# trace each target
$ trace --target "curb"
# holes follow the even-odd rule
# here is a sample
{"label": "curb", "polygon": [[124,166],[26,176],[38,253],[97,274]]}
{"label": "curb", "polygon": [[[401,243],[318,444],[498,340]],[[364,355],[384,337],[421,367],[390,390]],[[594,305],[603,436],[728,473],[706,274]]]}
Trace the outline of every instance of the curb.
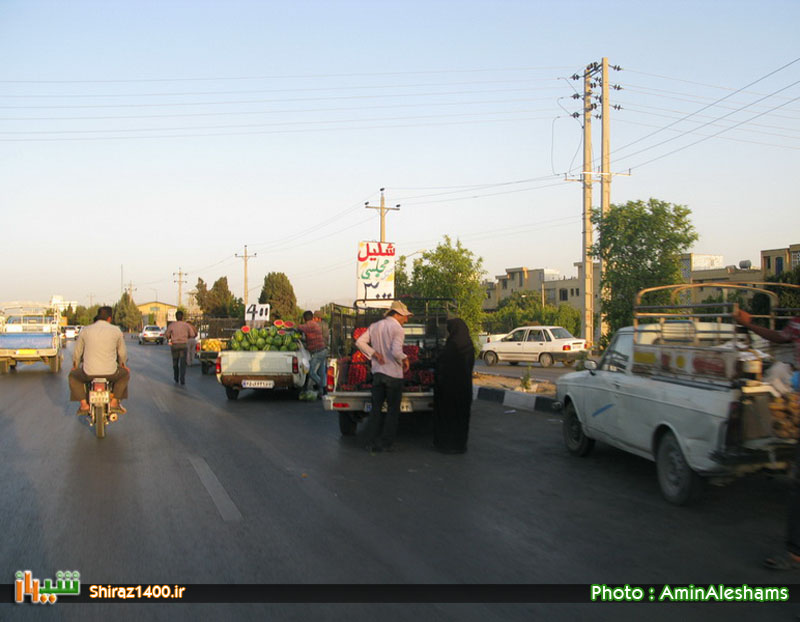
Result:
{"label": "curb", "polygon": [[516,391],[497,389],[482,387],[473,387],[473,399],[489,401],[501,404],[506,407],[523,410],[555,413],[552,406],[556,399],[552,397],[524,393]]}

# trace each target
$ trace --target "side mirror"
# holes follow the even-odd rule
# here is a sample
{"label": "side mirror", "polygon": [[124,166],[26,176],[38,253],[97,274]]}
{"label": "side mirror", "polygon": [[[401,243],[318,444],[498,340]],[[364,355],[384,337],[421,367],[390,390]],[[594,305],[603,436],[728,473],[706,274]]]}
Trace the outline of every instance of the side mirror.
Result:
{"label": "side mirror", "polygon": [[598,366],[596,361],[592,360],[586,360],[584,364],[584,369],[585,369],[591,372],[592,374],[597,370]]}

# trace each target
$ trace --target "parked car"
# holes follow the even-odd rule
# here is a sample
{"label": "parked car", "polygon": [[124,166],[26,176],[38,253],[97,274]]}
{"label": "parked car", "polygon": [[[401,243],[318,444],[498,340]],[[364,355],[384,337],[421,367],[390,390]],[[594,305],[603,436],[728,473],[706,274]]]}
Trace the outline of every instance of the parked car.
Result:
{"label": "parked car", "polygon": [[78,334],[78,328],[75,326],[64,326],[64,334],[66,339],[76,339]]}
{"label": "parked car", "polygon": [[508,362],[515,364],[522,362],[537,362],[544,367],[549,367],[555,362],[561,362],[566,366],[570,366],[578,359],[586,355],[586,343],[584,339],[575,338],[565,328],[556,326],[526,326],[517,328],[498,340],[486,342],[482,347],[480,357],[490,366],[500,362]]}
{"label": "parked car", "polygon": [[159,326],[155,325],[144,326],[138,338],[139,344],[152,343],[163,344],[164,340],[164,334]]}

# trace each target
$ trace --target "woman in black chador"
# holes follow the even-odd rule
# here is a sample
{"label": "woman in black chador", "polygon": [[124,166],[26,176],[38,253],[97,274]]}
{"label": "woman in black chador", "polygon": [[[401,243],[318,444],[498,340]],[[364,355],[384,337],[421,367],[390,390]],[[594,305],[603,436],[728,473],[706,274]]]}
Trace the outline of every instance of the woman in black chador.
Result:
{"label": "woman in black chador", "polygon": [[437,361],[435,384],[434,415],[434,444],[437,449],[446,453],[461,453],[466,452],[472,396],[472,374],[475,354],[473,344],[466,324],[460,317],[447,321],[448,338],[443,350]]}

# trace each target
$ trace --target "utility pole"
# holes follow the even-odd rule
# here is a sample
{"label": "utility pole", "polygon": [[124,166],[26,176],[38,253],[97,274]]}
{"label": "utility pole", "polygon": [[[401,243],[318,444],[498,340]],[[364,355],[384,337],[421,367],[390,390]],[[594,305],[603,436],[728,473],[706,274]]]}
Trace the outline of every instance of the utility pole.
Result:
{"label": "utility pole", "polygon": [[[612,177],[610,169],[610,124],[609,71],[608,59],[603,57],[602,64],[601,118],[602,124],[601,171],[601,186],[602,190],[601,201],[601,215],[604,220],[610,208],[611,185]],[[609,329],[605,314],[601,314],[600,323],[600,337],[608,335]],[[603,283],[605,272],[605,267],[601,257],[600,259],[600,282]],[[601,298],[607,298],[607,292],[605,287]]]}
{"label": "utility pole", "polygon": [[182,278],[189,275],[187,273],[183,273],[181,268],[179,266],[179,270],[176,274],[174,271],[173,276],[178,278],[173,281],[178,284],[178,307],[182,306],[182,285],[187,282]]}
{"label": "utility pole", "polygon": [[247,250],[247,245],[244,246],[244,255],[235,254],[235,257],[244,259],[244,296],[243,298],[245,310],[247,309],[248,305],[248,276],[247,263],[250,258],[257,256],[257,254],[248,255]]}
{"label": "utility pole", "polygon": [[395,207],[386,208],[384,193],[385,188],[380,188],[381,196],[381,202],[380,206],[370,206],[368,201],[364,204],[367,209],[380,209],[380,242],[386,242],[385,231],[385,216],[387,211],[394,210],[399,210],[400,206],[398,203]]}
{"label": "utility pole", "polygon": [[133,288],[132,281],[130,281],[127,289],[129,297],[132,299],[132,293],[134,290],[135,292],[137,288]]}
{"label": "utility pole", "polygon": [[89,303],[89,307],[93,306],[94,295],[95,294],[91,293],[89,295],[88,293]]}
{"label": "utility pole", "polygon": [[596,62],[586,67],[584,75],[583,118],[584,142],[582,175],[583,191],[583,285],[584,300],[583,309],[583,337],[589,342],[594,343],[594,311],[593,260],[590,253],[593,242],[593,228],[591,220],[592,210],[592,186],[593,182],[592,159],[591,126],[592,111],[594,107],[591,100],[592,94],[592,76],[596,68]]}

